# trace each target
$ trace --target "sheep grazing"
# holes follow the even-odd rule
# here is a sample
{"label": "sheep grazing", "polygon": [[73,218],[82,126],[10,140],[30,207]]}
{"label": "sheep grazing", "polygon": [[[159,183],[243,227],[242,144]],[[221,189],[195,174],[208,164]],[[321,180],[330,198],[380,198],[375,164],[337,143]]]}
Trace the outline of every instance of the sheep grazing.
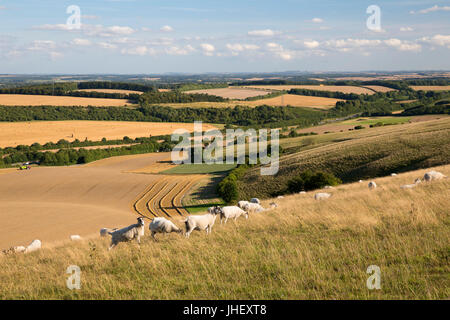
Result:
{"label": "sheep grazing", "polygon": [[144,234],[144,230],[145,224],[142,217],[137,218],[137,223],[121,229],[112,232],[108,232],[111,236],[111,243],[109,249],[110,250],[115,247],[118,243],[131,241],[135,238],[139,245],[140,243],[140,237]]}
{"label": "sheep grazing", "polygon": [[186,228],[185,237],[188,238],[193,230],[205,230],[207,235],[211,233],[211,230],[215,222],[217,215],[221,213],[220,207],[210,207],[207,214],[201,215],[192,215],[187,218],[184,222]]}
{"label": "sheep grazing", "polygon": [[74,241],[81,240],[81,236],[77,235],[71,235],[70,238],[73,242]]}
{"label": "sheep grazing", "polygon": [[276,198],[281,199],[285,198],[283,197],[285,196],[279,196]]}
{"label": "sheep grazing", "polygon": [[331,197],[331,194],[329,193],[317,193],[314,195],[314,199],[317,200],[322,200],[327,199]]}
{"label": "sheep grazing", "polygon": [[260,204],[254,203],[249,203],[245,205],[243,209],[248,213],[250,212],[254,213],[257,212],[261,212],[265,210]]}
{"label": "sheep grazing", "polygon": [[250,201],[250,203],[254,203],[259,204],[261,203],[259,199],[257,198],[252,198]]}
{"label": "sheep grazing", "polygon": [[325,189],[333,189],[333,187],[328,185],[323,188]]}
{"label": "sheep grazing", "polygon": [[447,177],[441,173],[433,170],[434,171],[432,171],[425,173],[423,179],[428,182],[435,180],[439,180]]}
{"label": "sheep grazing", "polygon": [[306,194],[306,191],[300,191],[299,194]]}
{"label": "sheep grazing", "polygon": [[101,237],[105,237],[109,235],[111,233],[109,232],[113,232],[119,229],[117,228],[112,228],[114,229],[107,228],[103,228],[101,229],[100,230],[100,235]]}
{"label": "sheep grazing", "polygon": [[16,247],[12,247],[12,251],[15,253],[21,253],[26,251],[26,248],[23,246],[14,246]]}
{"label": "sheep grazing", "polygon": [[151,235],[156,242],[155,234],[157,233],[161,233],[165,234],[174,232],[181,233],[182,233],[182,230],[176,226],[173,222],[163,217],[155,217],[151,222],[149,226],[149,230],[151,231]]}
{"label": "sheep grazing", "polygon": [[395,173],[391,173],[392,178],[393,177],[398,175]]}
{"label": "sheep grazing", "polygon": [[411,184],[403,185],[399,188],[406,189],[411,189],[415,187],[422,182],[420,178],[417,178],[414,183],[415,184]]}
{"label": "sheep grazing", "polygon": [[40,240],[33,240],[29,246],[27,246],[24,252],[27,253],[32,252],[38,250],[42,247],[42,244]]}
{"label": "sheep grazing", "polygon": [[369,189],[373,189],[377,188],[377,184],[373,181],[370,181],[368,185]]}
{"label": "sheep grazing", "polygon": [[359,180],[359,183],[363,183],[363,180]]}
{"label": "sheep grazing", "polygon": [[251,202],[242,200],[240,201],[239,201],[237,205],[239,208],[244,209],[244,206],[250,203]]}
{"label": "sheep grazing", "polygon": [[[235,221],[241,216],[245,216],[246,219],[248,219],[248,213],[237,206],[227,206],[220,208],[220,222],[222,225],[222,221],[225,220],[224,223],[225,225],[227,221],[229,219],[234,219]],[[248,206],[249,204],[245,205]]]}
{"label": "sheep grazing", "polygon": [[278,208],[278,204],[274,202],[272,202],[269,204],[271,209],[273,209]]}

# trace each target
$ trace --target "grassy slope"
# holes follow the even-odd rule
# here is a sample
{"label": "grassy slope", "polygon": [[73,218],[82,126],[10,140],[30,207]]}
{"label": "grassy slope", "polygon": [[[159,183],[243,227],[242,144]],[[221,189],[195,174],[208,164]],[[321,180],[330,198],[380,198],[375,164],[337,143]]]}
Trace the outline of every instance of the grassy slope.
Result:
{"label": "grassy slope", "polygon": [[261,176],[259,166],[249,170],[239,182],[239,191],[242,198],[250,198],[256,196],[265,198],[285,188],[287,181],[306,169],[330,171],[345,181],[349,182],[372,177],[388,175],[392,172],[401,172],[450,163],[450,119],[445,118],[440,120],[375,128],[323,135],[282,140],[283,147],[301,151],[280,158],[280,168],[278,174],[274,176]]}
{"label": "grassy slope", "polygon": [[[196,232],[187,240],[174,233],[155,244],[147,234],[139,248],[135,243],[121,244],[113,251],[107,252],[108,239],[97,239],[72,243],[62,247],[42,250],[31,254],[0,257],[0,298],[43,299],[55,298],[74,299],[254,299],[355,299],[427,299],[448,298],[450,294],[450,246],[449,216],[450,200],[450,179],[422,184],[412,190],[401,190],[398,185],[411,182],[423,174],[422,170],[376,180],[380,188],[370,192],[365,184],[344,185],[332,190],[333,197],[325,201],[314,201],[311,194],[290,196],[280,201],[279,209],[251,216],[249,220],[238,220],[236,224],[230,222],[225,226],[216,225],[211,236]],[[72,264],[80,265],[82,272],[82,289],[71,291],[66,288],[66,268]],[[368,265],[378,265],[381,269],[381,290],[368,290],[366,285]],[[450,166],[436,169],[450,176]]]}

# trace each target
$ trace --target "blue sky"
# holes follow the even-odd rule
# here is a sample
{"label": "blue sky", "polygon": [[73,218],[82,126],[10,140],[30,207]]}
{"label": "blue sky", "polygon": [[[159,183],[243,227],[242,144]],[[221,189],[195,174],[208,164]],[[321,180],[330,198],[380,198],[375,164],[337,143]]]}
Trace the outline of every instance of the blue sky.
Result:
{"label": "blue sky", "polygon": [[[181,72],[188,73],[221,72],[268,72],[292,70],[307,71],[415,70],[450,70],[450,1],[409,0],[404,1],[350,0],[305,1],[301,0],[230,0],[226,1],[208,0],[173,1],[147,0],[0,0],[0,73],[147,73]],[[365,11],[369,5],[377,5],[381,11],[381,24],[379,30],[369,30],[365,24],[369,16]],[[81,25],[79,29],[70,29],[66,22],[70,15],[66,11],[71,4],[81,9]]]}

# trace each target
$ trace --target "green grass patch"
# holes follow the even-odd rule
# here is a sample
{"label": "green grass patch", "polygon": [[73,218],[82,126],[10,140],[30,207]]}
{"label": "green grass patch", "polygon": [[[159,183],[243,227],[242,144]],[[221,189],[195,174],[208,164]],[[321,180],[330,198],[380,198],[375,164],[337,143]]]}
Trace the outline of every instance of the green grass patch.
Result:
{"label": "green grass patch", "polygon": [[214,206],[222,206],[226,203],[222,202],[217,202],[213,203],[202,204],[187,206],[183,207],[191,214],[195,214],[202,213],[206,212],[209,207]]}

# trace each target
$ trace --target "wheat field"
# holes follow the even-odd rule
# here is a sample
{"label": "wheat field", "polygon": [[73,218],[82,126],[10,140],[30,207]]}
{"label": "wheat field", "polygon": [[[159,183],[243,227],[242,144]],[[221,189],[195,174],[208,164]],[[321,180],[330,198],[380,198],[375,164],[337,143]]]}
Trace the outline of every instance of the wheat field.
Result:
{"label": "wheat field", "polygon": [[0,105],[11,106],[96,106],[100,107],[109,106],[126,106],[133,105],[133,103],[126,99],[118,99],[96,98],[75,97],[65,96],[57,96],[35,95],[7,94],[0,94]]}
{"label": "wheat field", "polygon": [[[449,268],[450,234],[449,225],[450,183],[448,179],[422,184],[411,190],[399,189],[400,184],[410,183],[426,171],[422,170],[374,180],[380,187],[370,192],[366,183],[343,185],[331,190],[333,197],[324,201],[314,201],[312,193],[288,196],[278,201],[280,208],[249,216],[249,220],[241,219],[234,223],[230,220],[226,226],[216,224],[210,237],[196,231],[188,241],[178,234],[167,235],[156,244],[147,234],[139,247],[136,243],[122,243],[112,251],[107,251],[108,239],[93,239],[23,255],[7,255],[0,258],[0,299],[288,299],[444,299],[450,297]],[[81,290],[69,290],[66,286],[66,267],[77,264],[81,269]],[[381,290],[369,290],[366,286],[369,265],[378,265],[381,271]],[[450,166],[434,168],[449,176]],[[272,200],[262,202],[265,206]]]}

